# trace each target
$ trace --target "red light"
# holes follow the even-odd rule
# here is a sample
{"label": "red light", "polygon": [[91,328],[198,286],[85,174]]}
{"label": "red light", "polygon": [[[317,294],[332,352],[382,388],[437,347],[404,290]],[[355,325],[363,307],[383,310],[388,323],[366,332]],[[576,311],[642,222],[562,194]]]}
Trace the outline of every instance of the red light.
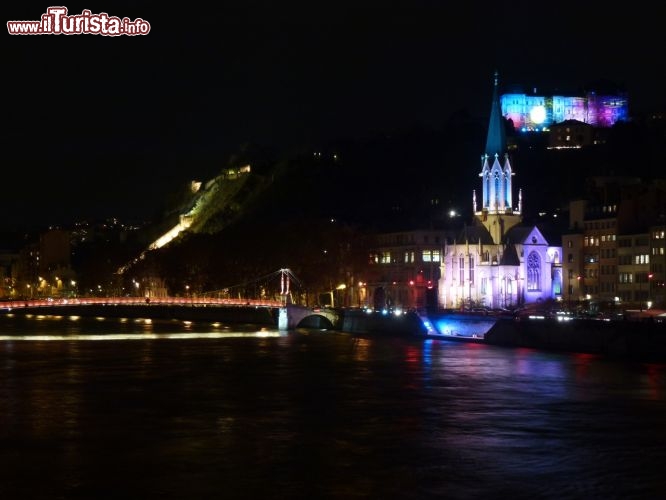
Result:
{"label": "red light", "polygon": [[414,281],[412,280],[410,280],[409,283],[410,286],[413,286],[414,285]]}
{"label": "red light", "polygon": [[653,278],[653,274],[651,273],[649,274],[648,275],[648,279],[652,279]]}

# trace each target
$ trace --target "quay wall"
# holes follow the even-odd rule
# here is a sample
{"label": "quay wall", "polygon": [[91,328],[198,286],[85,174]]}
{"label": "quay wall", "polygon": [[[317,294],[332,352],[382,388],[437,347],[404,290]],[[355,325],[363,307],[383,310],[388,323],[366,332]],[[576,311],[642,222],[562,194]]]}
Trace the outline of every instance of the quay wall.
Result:
{"label": "quay wall", "polygon": [[379,336],[403,336],[412,337],[424,336],[427,330],[421,319],[416,313],[410,312],[400,315],[388,314],[384,314],[380,312],[373,312],[369,313],[363,310],[354,309],[342,310],[341,331],[349,333],[360,334],[371,334]]}
{"label": "quay wall", "polygon": [[576,319],[569,321],[559,321],[555,319],[535,320],[500,319],[485,335],[485,342],[489,344],[512,347],[521,347],[605,355],[624,358],[649,361],[666,362],[666,324],[653,322],[625,321],[605,321],[590,319]]}

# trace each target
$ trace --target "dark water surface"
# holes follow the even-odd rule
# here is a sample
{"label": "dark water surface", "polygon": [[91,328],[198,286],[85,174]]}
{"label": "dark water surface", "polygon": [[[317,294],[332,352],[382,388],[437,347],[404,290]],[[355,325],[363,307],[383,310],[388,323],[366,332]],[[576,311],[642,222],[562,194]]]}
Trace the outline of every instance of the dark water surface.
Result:
{"label": "dark water surface", "polygon": [[0,499],[57,499],[414,498],[568,498],[639,499],[666,498],[666,365],[617,362],[590,355],[554,353],[434,340],[356,338],[348,334],[316,331],[279,332],[272,330],[192,324],[25,318],[0,316]]}

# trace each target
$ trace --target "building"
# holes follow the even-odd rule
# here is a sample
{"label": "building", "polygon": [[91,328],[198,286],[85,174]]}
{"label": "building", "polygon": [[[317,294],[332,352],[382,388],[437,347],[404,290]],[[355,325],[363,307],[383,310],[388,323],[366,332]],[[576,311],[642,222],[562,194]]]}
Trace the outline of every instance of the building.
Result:
{"label": "building", "polygon": [[369,254],[369,264],[366,276],[366,281],[362,282],[362,296],[367,298],[364,304],[375,309],[394,308],[437,308],[437,288],[441,273],[441,264],[444,247],[444,232],[440,230],[412,230],[410,231],[386,233],[372,237]]}
{"label": "building", "polygon": [[514,128],[519,131],[547,131],[551,125],[569,120],[575,120],[596,127],[608,128],[621,120],[629,119],[627,96],[623,94],[611,95],[598,95],[593,91],[580,95],[538,95],[535,88],[532,94],[516,92],[504,93],[500,98],[502,115],[513,122]]}
{"label": "building", "polygon": [[19,254],[17,250],[0,248],[0,300],[5,299],[15,298],[18,293],[16,289],[16,281],[12,273],[13,264],[18,260]]}
{"label": "building", "polygon": [[650,235],[650,269],[648,277],[648,300],[657,307],[662,308],[666,308],[666,224],[661,224],[652,226],[649,231]]}
{"label": "building", "polygon": [[638,234],[624,234],[619,237],[618,247],[618,298],[624,307],[631,306],[641,309],[650,307],[648,303],[650,295],[649,284],[650,269],[649,246],[650,240],[648,232]]}
{"label": "building", "polygon": [[494,89],[485,151],[481,158],[481,180],[480,199],[473,193],[474,222],[455,229],[415,230],[378,235],[370,247],[367,280],[364,284],[367,300],[365,305],[375,308],[454,308],[480,306],[495,308],[511,308],[527,303],[539,302],[562,297],[561,247],[552,243],[560,238],[553,238],[541,228],[522,224],[522,194],[520,190],[514,199],[513,180],[514,176],[508,151],[503,119],[500,107],[497,75],[495,75]]}
{"label": "building", "polygon": [[596,128],[586,123],[576,120],[568,120],[551,125],[548,137],[548,149],[577,149],[594,145],[603,144],[606,142],[606,129],[600,128]]}
{"label": "building", "polygon": [[666,266],[664,235],[664,225],[658,223],[666,218],[666,185],[658,180],[649,184],[634,177],[595,177],[588,180],[588,199],[570,201],[569,206],[569,229],[563,236],[564,258],[563,267],[566,289],[566,299],[571,302],[583,303],[586,309],[642,309],[664,306],[664,270]]}
{"label": "building", "polygon": [[538,226],[522,225],[522,193],[519,189],[516,203],[513,194],[513,172],[507,146],[498,90],[498,79],[496,73],[485,151],[481,158],[481,201],[473,191],[474,223],[456,234],[448,236],[442,261],[443,270],[438,289],[438,303],[444,308],[459,308],[479,306],[491,308],[510,308],[526,304],[562,298],[562,247],[553,243],[561,241],[546,235]]}

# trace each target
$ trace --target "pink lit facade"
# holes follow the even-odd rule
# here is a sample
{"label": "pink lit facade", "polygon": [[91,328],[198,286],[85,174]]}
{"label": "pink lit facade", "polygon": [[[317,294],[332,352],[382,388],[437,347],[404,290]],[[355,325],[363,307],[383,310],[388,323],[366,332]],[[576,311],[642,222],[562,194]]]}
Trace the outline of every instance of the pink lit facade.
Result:
{"label": "pink lit facade", "polygon": [[503,94],[500,98],[501,110],[504,117],[512,120],[515,129],[521,131],[540,131],[547,130],[550,125],[568,120],[576,120],[597,127],[610,127],[619,121],[628,119],[628,100],[625,96],[617,95],[597,95],[594,91],[582,96],[562,96],[554,95],[550,96],[513,93]]}

